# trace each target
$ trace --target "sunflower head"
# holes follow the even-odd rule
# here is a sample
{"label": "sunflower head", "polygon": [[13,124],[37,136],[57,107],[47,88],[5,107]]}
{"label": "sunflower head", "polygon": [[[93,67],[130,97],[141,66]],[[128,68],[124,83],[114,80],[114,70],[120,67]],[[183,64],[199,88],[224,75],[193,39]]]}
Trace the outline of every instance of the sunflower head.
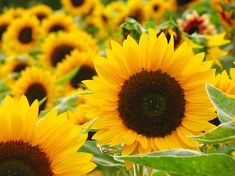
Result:
{"label": "sunflower head", "polygon": [[87,135],[81,135],[81,127],[73,125],[71,121],[67,119],[66,114],[57,115],[57,111],[50,112],[41,119],[39,119],[38,112],[39,106],[37,100],[30,106],[25,96],[23,96],[18,99],[13,99],[9,97],[6,97],[0,107],[0,114],[1,112],[0,121],[1,121],[0,130],[1,134],[0,139],[0,175],[15,175],[15,173],[26,176],[33,175],[43,176],[66,175],[83,175],[92,170],[96,165],[89,161],[92,159],[90,154],[76,152],[86,140]]}
{"label": "sunflower head", "polygon": [[8,9],[3,13],[6,15],[8,15],[14,19],[15,19],[19,18],[23,16],[25,12],[25,9],[21,8],[22,7],[18,7],[16,8],[12,8]]}
{"label": "sunflower head", "polygon": [[192,50],[185,41],[174,51],[174,41],[172,37],[169,42],[163,32],[157,37],[156,32],[150,30],[150,34],[143,33],[138,43],[130,36],[124,41],[122,46],[116,42],[112,41],[112,50],[106,50],[107,58],[98,57],[95,61],[95,66],[98,76],[92,80],[84,81],[85,85],[94,93],[86,96],[86,100],[89,106],[91,106],[90,111],[99,116],[94,125],[99,130],[94,136],[100,145],[105,144],[115,145],[124,144],[123,154],[143,153],[158,150],[177,148],[197,148],[199,144],[186,136],[199,134],[214,127],[208,121],[216,117],[213,109],[205,90],[205,83],[212,81],[214,73],[211,69],[211,62],[202,62],[204,58],[204,53],[193,55]]}
{"label": "sunflower head", "polygon": [[5,34],[3,38],[3,50],[8,54],[13,54],[17,53],[19,54],[26,53],[30,51],[35,48],[38,43],[39,39],[39,33],[40,35],[39,28],[39,21],[35,18],[37,17],[33,17],[26,15],[21,18],[16,19],[9,27]]}
{"label": "sunflower head", "polygon": [[73,18],[72,17],[67,15],[63,13],[55,13],[51,15],[46,19],[42,22],[42,34],[46,35],[47,34],[54,32],[64,31],[65,32],[71,32],[77,30],[78,30],[78,28]]}
{"label": "sunflower head", "polygon": [[129,0],[127,4],[128,12],[128,16],[134,19],[140,23],[143,23],[145,21],[146,17],[145,5],[143,1],[141,0]]}
{"label": "sunflower head", "polygon": [[7,29],[10,25],[13,20],[13,18],[11,16],[7,15],[3,14],[5,15],[0,15],[0,45],[1,47],[2,38],[3,40],[3,35],[7,30]]}
{"label": "sunflower head", "polygon": [[52,105],[54,101],[57,94],[57,89],[55,86],[55,79],[52,74],[48,71],[44,71],[43,69],[35,67],[27,68],[27,69],[21,73],[21,76],[12,87],[12,91],[14,96],[19,97],[23,95],[25,95],[27,98],[30,104],[35,100],[37,99],[39,101],[43,101],[41,105],[40,106],[40,110],[44,110]]}
{"label": "sunflower head", "polygon": [[39,5],[34,6],[29,9],[28,8],[28,12],[31,16],[32,15],[36,16],[39,21],[43,21],[45,19],[50,15],[52,14],[52,10],[49,6],[41,4]]}
{"label": "sunflower head", "polygon": [[82,84],[81,86],[83,80],[92,79],[92,77],[96,75],[96,72],[93,63],[93,58],[95,55],[94,53],[90,52],[88,53],[84,52],[80,52],[76,50],[72,52],[71,55],[67,56],[64,62],[60,63],[57,68],[56,71],[57,78],[60,79],[67,75],[76,69],[78,70],[71,80],[67,83],[66,88],[67,86],[68,90],[66,89],[65,91],[76,89],[80,87],[82,88]]}
{"label": "sunflower head", "polygon": [[1,70],[1,74],[6,81],[10,83],[11,83],[19,78],[22,71],[23,71],[33,63],[33,59],[28,55],[21,55],[19,56],[11,56],[7,57],[7,58]]}
{"label": "sunflower head", "polygon": [[85,15],[89,15],[93,12],[96,7],[97,6],[102,5],[98,2],[100,1],[94,0],[62,0],[62,4],[64,8],[67,12],[72,13],[74,15],[81,15],[81,16]]}
{"label": "sunflower head", "polygon": [[[77,32],[69,33],[65,33],[61,32],[56,35],[57,34],[50,34],[46,39],[43,45],[42,46],[42,53],[40,58],[43,63],[45,63],[50,66],[55,67],[56,67],[58,63],[63,62],[66,57],[66,56],[70,55],[72,51],[77,50],[80,52],[85,52],[92,51],[96,53],[98,50],[98,48],[95,41],[91,38],[91,36],[86,33],[82,31],[75,31]],[[77,38],[79,38],[79,40],[73,40]]]}

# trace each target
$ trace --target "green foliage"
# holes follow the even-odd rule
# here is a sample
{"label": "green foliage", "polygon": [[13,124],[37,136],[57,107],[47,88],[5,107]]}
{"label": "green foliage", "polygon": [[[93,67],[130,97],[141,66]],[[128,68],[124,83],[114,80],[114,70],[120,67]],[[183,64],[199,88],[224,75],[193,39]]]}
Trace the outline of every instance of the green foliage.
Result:
{"label": "green foliage", "polygon": [[221,122],[224,123],[231,121],[232,118],[235,114],[235,99],[231,97],[230,97],[224,93],[220,90],[216,88],[211,85],[208,84],[207,87],[207,91],[210,98],[217,111],[218,117]]}
{"label": "green foliage", "polygon": [[235,139],[235,123],[233,122],[228,122],[220,125],[216,128],[208,132],[196,137],[193,137],[193,139],[207,144],[216,144],[218,143],[230,141]]}
{"label": "green foliage", "polygon": [[227,155],[223,154],[206,154],[189,150],[184,150],[178,149],[180,150],[173,150],[156,152],[148,154],[143,155],[123,156],[118,158],[121,159],[130,161],[160,170],[166,171],[170,173],[186,176],[231,176],[235,175],[235,160],[231,157]]}

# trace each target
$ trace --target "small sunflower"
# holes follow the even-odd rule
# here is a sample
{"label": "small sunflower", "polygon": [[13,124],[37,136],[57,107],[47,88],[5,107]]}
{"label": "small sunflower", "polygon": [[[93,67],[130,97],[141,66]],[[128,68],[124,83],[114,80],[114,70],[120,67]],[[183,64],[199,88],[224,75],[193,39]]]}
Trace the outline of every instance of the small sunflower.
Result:
{"label": "small sunflower", "polygon": [[38,43],[39,39],[39,33],[40,35],[39,28],[39,21],[35,18],[37,17],[31,17],[27,15],[24,16],[24,17],[16,19],[8,28],[3,37],[3,50],[8,54],[13,54],[17,53],[19,54],[26,53],[30,51],[35,48]]}
{"label": "small sunflower", "polygon": [[69,74],[69,73],[77,68],[78,68],[78,70],[74,77],[68,82],[67,86],[68,90],[77,89],[82,82],[83,80],[92,79],[92,77],[96,75],[96,72],[93,64],[93,60],[94,54],[90,53],[92,52],[86,53],[87,52],[80,53],[79,51],[75,50],[67,57],[66,58],[64,62],[59,64],[56,70],[56,74],[58,78],[58,79],[63,77]]}
{"label": "small sunflower", "polygon": [[150,0],[152,1],[147,1],[146,6],[146,11],[148,18],[148,19],[152,19],[155,21],[153,22],[159,23],[159,17],[160,17],[166,12],[167,8],[167,2],[164,0]]}
{"label": "small sunflower", "polygon": [[[42,54],[40,58],[43,63],[45,63],[50,66],[55,67],[57,66],[57,64],[63,61],[67,55],[70,55],[73,50],[77,50],[81,52],[86,52],[91,51],[96,52],[98,51],[98,47],[96,45],[95,41],[86,33],[82,31],[77,31],[73,33],[63,33],[61,32],[57,34],[50,34],[46,39],[43,45],[42,46]],[[80,40],[75,40],[75,39],[79,39]]]}
{"label": "small sunflower", "polygon": [[216,30],[214,25],[210,23],[209,19],[209,15],[208,14],[204,14],[200,16],[198,14],[196,11],[194,11],[190,14],[187,14],[185,18],[185,20],[181,19],[176,20],[184,32],[190,35],[194,34],[195,33],[203,35],[207,34],[211,34],[211,35],[216,33]]}
{"label": "small sunflower", "polygon": [[185,42],[174,51],[174,41],[171,37],[169,44],[163,33],[156,37],[156,32],[150,32],[150,37],[145,33],[142,34],[138,45],[130,35],[124,42],[122,46],[116,42],[112,41],[112,50],[107,50],[106,54],[108,58],[97,58],[95,61],[95,66],[98,76],[92,80],[84,81],[85,85],[94,93],[86,96],[86,100],[90,107],[90,112],[99,117],[95,122],[94,127],[100,130],[93,136],[100,145],[106,144],[115,145],[124,144],[123,154],[143,153],[158,150],[177,148],[198,148],[198,143],[187,137],[199,134],[215,126],[207,122],[215,117],[213,109],[205,90],[205,83],[210,82],[214,74],[214,70],[211,70],[211,62],[202,62],[204,57],[203,53],[193,55],[192,50]]}
{"label": "small sunflower", "polygon": [[91,161],[92,156],[90,154],[78,152],[77,151],[85,142],[87,135],[81,135],[81,127],[75,125],[69,120],[67,118],[66,114],[57,115],[57,111],[53,111],[44,116],[43,118],[39,119],[38,114],[38,103],[36,100],[30,107],[26,98],[23,96],[17,100],[7,97],[6,97],[0,107],[0,134],[1,132],[0,141],[0,175],[22,175],[26,176],[30,175],[45,176],[61,176],[76,175],[80,176],[89,172],[96,167]]}
{"label": "small sunflower", "polygon": [[180,10],[185,9],[191,7],[192,7],[197,4],[202,3],[202,0],[167,0],[170,1],[172,6],[174,6],[175,10]]}
{"label": "small sunflower", "polygon": [[42,34],[46,35],[47,34],[53,32],[60,32],[58,31],[71,32],[77,30],[78,28],[73,18],[72,17],[67,15],[63,13],[55,13],[51,15],[46,19],[42,22]]}
{"label": "small sunflower", "polygon": [[22,71],[23,71],[32,64],[33,59],[30,56],[26,55],[20,55],[18,56],[11,56],[7,57],[5,62],[3,66],[2,67],[1,72],[1,76],[8,81],[10,81],[18,79]]}
{"label": "small sunflower", "polygon": [[8,9],[3,13],[6,15],[8,15],[14,19],[15,19],[19,18],[23,16],[25,12],[25,9],[21,8],[22,7],[18,7],[16,8],[12,8]]}
{"label": "small sunflower", "polygon": [[46,98],[44,102],[40,105],[40,111],[45,109],[51,107],[57,94],[56,88],[55,85],[55,79],[52,74],[48,71],[43,70],[42,68],[33,67],[29,68],[28,68],[21,73],[21,77],[16,81],[14,85],[12,85],[12,92],[14,96],[19,97],[23,95],[25,95],[27,98],[30,104],[35,100],[37,99],[39,101],[44,100],[42,99]]}
{"label": "small sunflower", "polygon": [[142,24],[145,21],[146,17],[145,3],[141,0],[129,0],[127,3],[128,12],[128,16],[135,19],[137,21]]}
{"label": "small sunflower", "polygon": [[50,15],[51,15],[53,11],[52,10],[49,6],[41,4],[34,6],[29,9],[28,8],[28,13],[31,15],[35,15],[39,21],[42,21]]}
{"label": "small sunflower", "polygon": [[65,10],[73,14],[74,15],[82,15],[80,16],[86,15],[90,13],[91,13],[97,4],[96,3],[97,0],[62,0],[62,4]]}
{"label": "small sunflower", "polygon": [[7,30],[7,29],[10,25],[13,20],[13,18],[8,15],[0,15],[0,47],[2,42],[3,36],[3,35]]}

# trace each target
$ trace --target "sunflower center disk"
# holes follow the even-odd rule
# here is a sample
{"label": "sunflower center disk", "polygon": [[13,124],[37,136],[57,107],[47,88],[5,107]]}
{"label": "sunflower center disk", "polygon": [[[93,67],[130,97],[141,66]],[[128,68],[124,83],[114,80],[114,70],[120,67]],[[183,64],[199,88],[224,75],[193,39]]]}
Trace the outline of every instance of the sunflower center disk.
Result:
{"label": "sunflower center disk", "polygon": [[177,0],[177,4],[180,5],[184,5],[189,3],[193,1],[194,0]]}
{"label": "sunflower center disk", "polygon": [[71,84],[73,88],[78,88],[81,83],[83,80],[92,79],[92,77],[96,75],[96,73],[94,69],[88,66],[85,65],[81,67],[75,76],[71,79],[70,84]]}
{"label": "sunflower center disk", "polygon": [[[25,95],[27,98],[30,104],[34,102],[33,101],[37,99],[39,101],[46,97],[47,96],[47,92],[43,85],[39,84],[41,83],[36,83],[31,85],[30,85],[27,90],[26,89]],[[45,109],[46,104],[46,100],[40,105],[39,109],[40,111],[44,109]]]}
{"label": "sunflower center disk", "polygon": [[184,116],[185,108],[185,103],[184,94],[183,90],[178,82],[167,74],[160,71],[148,71],[144,70],[132,76],[127,80],[125,81],[119,94],[118,111],[123,122],[128,128],[133,130],[140,134],[150,137],[163,137],[169,134],[177,128],[181,123]]}
{"label": "sunflower center disk", "polygon": [[50,163],[48,158],[46,154],[40,150],[37,146],[32,146],[27,143],[25,143],[22,141],[10,141],[6,142],[1,142],[0,145],[0,176],[52,176],[53,174],[50,167]]}
{"label": "sunflower center disk", "polygon": [[33,39],[32,36],[32,31],[33,33],[32,28],[28,27],[23,28],[19,33],[19,37],[18,35],[19,38],[19,41],[24,44],[30,43]]}
{"label": "sunflower center disk", "polygon": [[7,25],[4,25],[0,26],[0,42],[2,39],[3,33],[6,31],[8,26]]}
{"label": "sunflower center disk", "polygon": [[74,47],[69,45],[64,44],[62,45],[61,45],[55,48],[51,55],[51,62],[53,66],[55,66],[60,62],[67,56],[65,55],[68,55],[73,51]]}
{"label": "sunflower center disk", "polygon": [[57,32],[65,30],[66,29],[62,26],[58,24],[53,26],[52,26],[49,31],[50,32]]}
{"label": "sunflower center disk", "polygon": [[27,65],[26,63],[21,63],[19,64],[18,64],[14,67],[13,72],[19,73],[24,70],[26,69]]}
{"label": "sunflower center disk", "polygon": [[84,5],[82,4],[86,1],[84,0],[71,0],[72,5],[76,7],[78,7],[82,5]]}

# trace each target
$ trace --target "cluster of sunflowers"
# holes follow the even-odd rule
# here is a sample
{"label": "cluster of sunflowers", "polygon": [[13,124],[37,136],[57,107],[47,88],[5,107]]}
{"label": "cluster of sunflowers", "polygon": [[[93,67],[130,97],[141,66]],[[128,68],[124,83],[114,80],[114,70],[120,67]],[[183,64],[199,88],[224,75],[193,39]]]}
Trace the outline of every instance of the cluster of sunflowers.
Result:
{"label": "cluster of sunflowers", "polygon": [[235,108],[235,71],[234,67],[235,55],[235,0],[145,0],[111,1],[105,4],[98,0],[61,0],[61,9],[55,10],[48,6],[40,4],[27,8],[5,8],[0,15],[0,97],[1,101],[0,110],[0,176],[65,176],[88,175],[132,175],[137,176],[150,175],[161,176],[176,175],[231,176],[235,175],[234,161],[235,142]]}

